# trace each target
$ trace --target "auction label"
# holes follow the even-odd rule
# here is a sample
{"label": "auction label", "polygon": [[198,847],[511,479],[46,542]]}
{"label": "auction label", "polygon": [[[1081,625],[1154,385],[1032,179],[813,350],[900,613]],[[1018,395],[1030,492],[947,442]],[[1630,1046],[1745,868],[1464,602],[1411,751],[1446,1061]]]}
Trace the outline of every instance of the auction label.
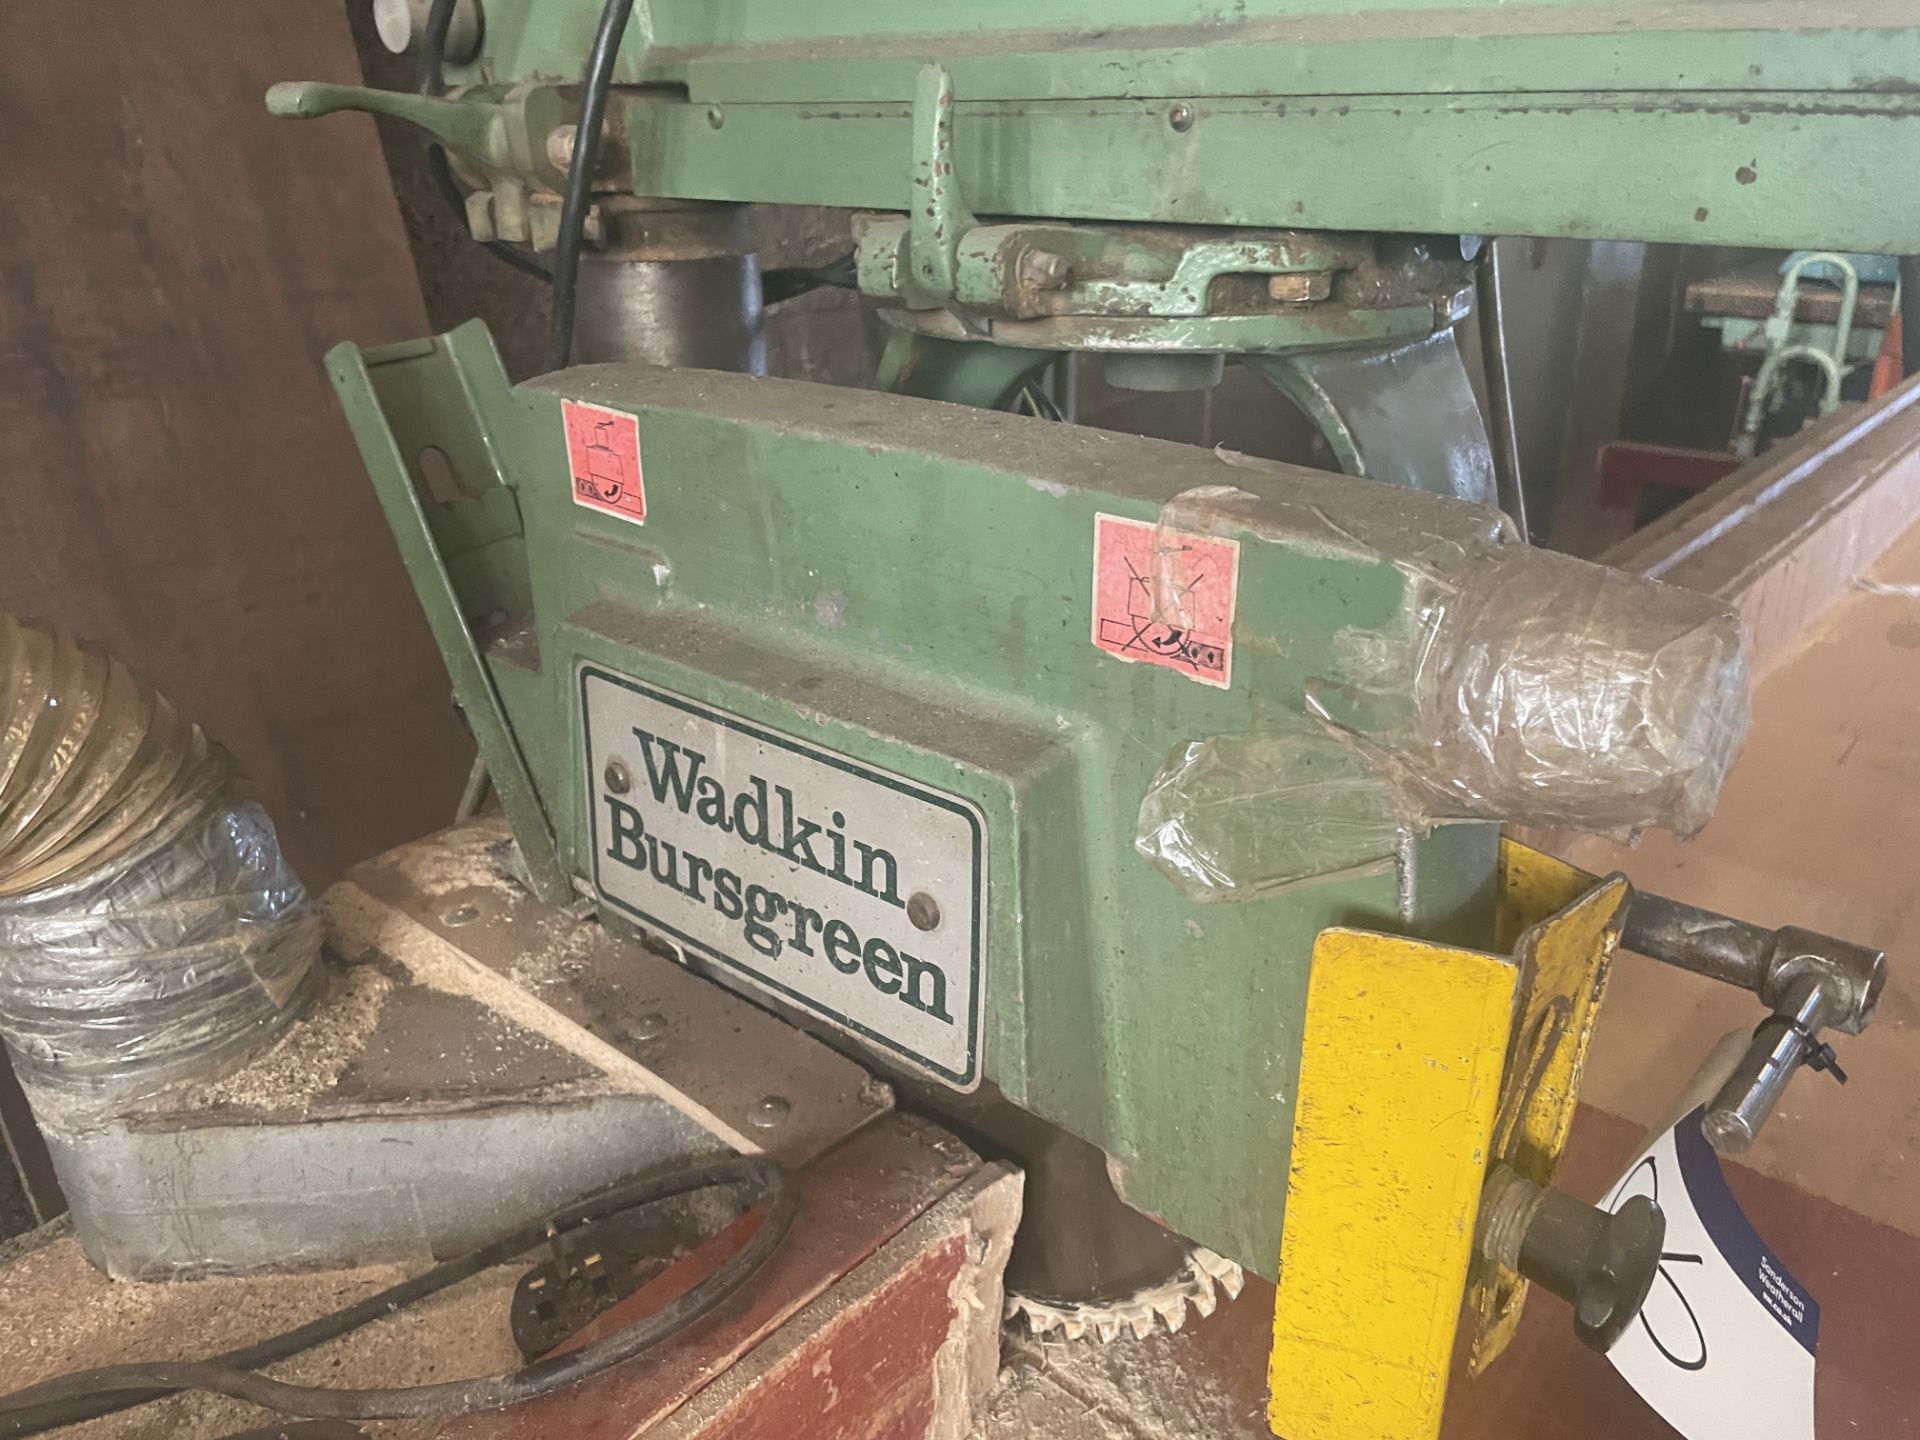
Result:
{"label": "auction label", "polygon": [[1614,1367],[1669,1424],[1688,1440],[1813,1440],[1819,1306],[1760,1237],[1732,1195],[1720,1164],[1700,1129],[1704,1111],[1697,1108],[1648,1147],[1602,1204],[1612,1212],[1634,1195],[1649,1195],[1666,1215],[1667,1227],[1658,1274],[1642,1311],[1608,1355]]}
{"label": "auction label", "polygon": [[574,499],[578,504],[642,525],[646,518],[646,501],[636,416],[573,400],[561,401]]}
{"label": "auction label", "polygon": [[1206,684],[1224,688],[1231,684],[1232,637],[1237,597],[1239,545],[1235,540],[1177,531],[1129,518],[1100,513],[1095,520],[1092,640],[1099,649],[1121,660],[1165,667]]}
{"label": "auction label", "polygon": [[949,1085],[968,1090],[978,1084],[984,984],[985,826],[979,809],[964,799],[783,735],[737,716],[584,663],[579,672],[595,889],[602,902]]}

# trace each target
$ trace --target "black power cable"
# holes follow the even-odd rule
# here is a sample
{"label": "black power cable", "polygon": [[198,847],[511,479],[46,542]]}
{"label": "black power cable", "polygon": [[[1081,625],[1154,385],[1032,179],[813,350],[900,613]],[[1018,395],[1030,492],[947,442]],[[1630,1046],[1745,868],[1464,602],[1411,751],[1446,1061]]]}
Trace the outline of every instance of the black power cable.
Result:
{"label": "black power cable", "polygon": [[[129,1364],[73,1373],[0,1398],[0,1437],[23,1437],[123,1410],[183,1390],[209,1391],[296,1416],[348,1420],[442,1417],[498,1408],[562,1389],[637,1356],[713,1309],[741,1286],[780,1245],[798,1209],[798,1194],[778,1165],[762,1157],[731,1157],[621,1185],[357,1303],[255,1345],[205,1361]],[[549,1235],[614,1213],[690,1193],[730,1185],[745,1186],[748,1208],[765,1207],[763,1219],[744,1247],[705,1279],[651,1315],[599,1341],[501,1375],[407,1387],[344,1389],[287,1384],[255,1373],[258,1367],[284,1360],[546,1243]]]}
{"label": "black power cable", "polygon": [[592,182],[597,164],[602,127],[618,49],[633,7],[633,0],[606,0],[583,76],[581,106],[562,205],[553,263],[547,370],[563,369],[571,358],[579,265]]}
{"label": "black power cable", "polygon": [[[424,96],[440,96],[444,91],[443,69],[444,53],[456,0],[433,0],[419,41],[416,74],[416,90]],[[445,147],[431,140],[425,145],[428,176],[450,209],[466,224],[466,197],[452,174]],[[552,277],[547,267],[515,246],[501,241],[487,241],[481,247],[496,258],[523,273],[546,282]]]}

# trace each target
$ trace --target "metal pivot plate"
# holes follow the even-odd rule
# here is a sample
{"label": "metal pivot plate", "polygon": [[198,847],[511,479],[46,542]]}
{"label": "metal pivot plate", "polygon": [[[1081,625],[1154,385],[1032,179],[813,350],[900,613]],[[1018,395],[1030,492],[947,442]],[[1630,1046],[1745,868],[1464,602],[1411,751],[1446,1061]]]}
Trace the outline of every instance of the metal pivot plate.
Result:
{"label": "metal pivot plate", "polygon": [[[1616,875],[1603,881],[1554,858],[1504,839],[1501,848],[1500,942],[1511,946],[1520,966],[1521,998],[1513,1048],[1503,1083],[1490,1160],[1540,1187],[1549,1184],[1569,1134],[1586,1056],[1632,892],[1624,878]],[[1475,1328],[1469,1373],[1478,1374],[1504,1351],[1517,1329],[1529,1284],[1518,1273],[1476,1255],[1468,1292]]]}
{"label": "metal pivot plate", "polygon": [[986,826],[979,809],[966,800],[761,728],[745,719],[587,664],[578,670],[595,890],[608,906],[877,1048],[893,1060],[963,1090],[978,1084],[983,1013]]}

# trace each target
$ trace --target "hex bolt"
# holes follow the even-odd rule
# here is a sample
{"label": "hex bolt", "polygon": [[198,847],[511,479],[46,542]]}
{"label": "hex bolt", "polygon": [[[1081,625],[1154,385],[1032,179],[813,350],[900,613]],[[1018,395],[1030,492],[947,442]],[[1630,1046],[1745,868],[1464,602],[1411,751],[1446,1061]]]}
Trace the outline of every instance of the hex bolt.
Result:
{"label": "hex bolt", "polygon": [[634,1041],[641,1043],[649,1042],[664,1034],[668,1027],[665,1016],[658,1012],[650,1012],[639,1017],[627,1028],[627,1035]]}
{"label": "hex bolt", "polygon": [[791,1105],[784,1097],[777,1095],[768,1095],[752,1103],[747,1110],[748,1123],[758,1129],[771,1130],[780,1126],[790,1115]]}
{"label": "hex bolt", "polygon": [[940,925],[942,917],[941,909],[935,898],[926,892],[916,892],[907,899],[906,910],[909,921],[917,929],[925,932],[934,930]]}
{"label": "hex bolt", "polygon": [[570,169],[577,138],[577,125],[566,124],[554,128],[547,136],[545,147],[546,159],[555,170],[565,172]]}
{"label": "hex bolt", "polygon": [[1185,133],[1192,128],[1195,118],[1194,108],[1188,102],[1178,102],[1168,110],[1168,120],[1171,127],[1176,133]]}
{"label": "hex bolt", "polygon": [[1034,249],[1027,252],[1021,261],[1020,272],[1022,281],[1031,288],[1046,291],[1062,289],[1071,277],[1071,263],[1063,256],[1046,250]]}
{"label": "hex bolt", "polygon": [[629,793],[632,787],[631,773],[625,763],[617,758],[609,760],[603,773],[606,788],[613,794],[622,795]]}
{"label": "hex bolt", "polygon": [[1665,1216],[1648,1196],[1633,1196],[1616,1212],[1608,1213],[1557,1190],[1536,1185],[1502,1164],[1490,1171],[1482,1196],[1475,1246],[1486,1257],[1519,1273],[1574,1306],[1574,1333],[1583,1344],[1604,1354],[1640,1312],[1658,1272],[1666,1227]]}

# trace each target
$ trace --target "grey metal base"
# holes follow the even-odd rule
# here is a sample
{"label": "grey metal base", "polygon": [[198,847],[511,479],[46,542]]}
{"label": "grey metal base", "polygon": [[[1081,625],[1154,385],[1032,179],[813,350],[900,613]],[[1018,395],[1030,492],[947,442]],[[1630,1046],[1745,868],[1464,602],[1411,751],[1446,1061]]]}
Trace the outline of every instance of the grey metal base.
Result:
{"label": "grey metal base", "polygon": [[[762,1150],[796,1166],[891,1107],[891,1093],[852,1062],[641,945],[611,936],[594,921],[545,908],[506,877],[505,827],[484,820],[372,860],[326,896],[328,990],[276,1046],[225,1078],[184,1084],[108,1112],[32,1094],[84,1253],[111,1276],[132,1279],[343,1266],[456,1254],[628,1177],[704,1154]],[[746,1077],[734,1060],[755,1057]]]}

